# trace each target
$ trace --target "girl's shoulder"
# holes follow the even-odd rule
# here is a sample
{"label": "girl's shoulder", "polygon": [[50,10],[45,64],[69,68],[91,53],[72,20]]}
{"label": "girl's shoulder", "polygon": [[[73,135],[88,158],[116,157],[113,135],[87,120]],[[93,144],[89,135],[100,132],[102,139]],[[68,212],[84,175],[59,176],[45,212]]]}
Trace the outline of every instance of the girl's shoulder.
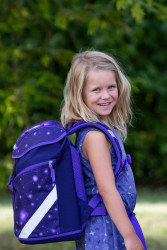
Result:
{"label": "girl's shoulder", "polygon": [[[89,127],[85,127],[79,130],[76,134],[76,136],[77,140],[82,141],[83,141],[88,132],[92,131],[96,131],[101,132],[105,137],[105,133],[99,128],[98,128],[91,126],[87,126]],[[109,131],[112,135],[118,139],[119,138],[120,140],[120,138],[116,129],[114,128],[112,129],[108,127],[108,126],[103,123],[97,123],[99,124]],[[92,135],[90,132],[89,135]],[[100,138],[100,133],[99,136]]]}
{"label": "girl's shoulder", "polygon": [[81,129],[76,133],[76,138],[75,145],[76,149],[79,153],[81,158],[81,162],[83,158],[85,160],[87,161],[87,157],[86,159],[85,156],[84,157],[82,150],[84,149],[82,148],[84,140],[87,134],[92,131],[97,131],[102,132],[98,129],[93,127],[85,127]]}
{"label": "girl's shoulder", "polygon": [[[87,164],[89,164],[88,161],[88,160],[84,155],[82,149],[83,151],[83,143],[85,138],[88,133],[88,132],[92,131],[96,131],[99,132],[105,136],[103,132],[99,129],[94,127],[89,126],[91,127],[85,127],[79,130],[76,134],[76,138],[75,145],[76,149],[80,155],[81,159],[81,162],[83,162]],[[109,150],[111,155],[112,165],[113,165],[113,169],[115,169],[116,164],[117,160],[117,157],[114,149],[112,144],[109,145]],[[96,139],[97,144],[102,142],[101,141],[101,139],[98,143]],[[101,134],[98,134],[97,138],[98,136],[98,138],[102,136],[99,136]],[[94,145],[96,144],[95,142]],[[106,138],[107,140],[107,137]]]}
{"label": "girl's shoulder", "polygon": [[100,129],[96,128],[89,126],[91,127],[86,127],[79,130],[79,132],[77,132],[76,137],[76,141],[82,141],[83,142],[85,138],[85,136],[86,136],[88,132],[93,131],[97,131],[102,132]]}

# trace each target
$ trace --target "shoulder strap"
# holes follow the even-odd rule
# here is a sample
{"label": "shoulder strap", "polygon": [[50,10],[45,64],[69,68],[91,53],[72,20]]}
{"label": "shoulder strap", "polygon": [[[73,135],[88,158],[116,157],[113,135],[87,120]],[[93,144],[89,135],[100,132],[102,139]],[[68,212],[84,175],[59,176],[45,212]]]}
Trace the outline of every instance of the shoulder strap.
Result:
{"label": "shoulder strap", "polygon": [[[98,129],[102,131],[107,137],[113,146],[116,153],[117,158],[117,162],[116,167],[114,173],[116,179],[119,172],[121,167],[121,153],[119,148],[118,147],[119,142],[114,134],[111,129],[110,130],[106,124],[102,125],[102,124],[97,122],[97,123],[81,121],[79,121],[72,126],[70,125],[67,130],[67,135],[70,135],[74,133],[79,131],[81,129],[87,127],[93,127]],[[91,215],[92,216],[103,215],[107,215],[107,211],[105,207],[97,207],[97,206],[101,200],[101,197],[99,193],[96,194],[96,195],[92,197],[93,198],[89,201],[88,205],[94,209]],[[118,141],[118,145],[117,143]]]}
{"label": "shoulder strap", "polygon": [[81,121],[75,124],[67,130],[67,135],[70,135],[74,133],[79,131],[81,129],[87,127],[93,127],[98,129],[102,131],[107,137],[112,144],[116,153],[117,157],[117,162],[116,167],[115,169],[114,174],[116,177],[118,173],[121,165],[121,154],[116,141],[118,141],[114,134],[105,124],[103,126],[101,123],[97,123]]}

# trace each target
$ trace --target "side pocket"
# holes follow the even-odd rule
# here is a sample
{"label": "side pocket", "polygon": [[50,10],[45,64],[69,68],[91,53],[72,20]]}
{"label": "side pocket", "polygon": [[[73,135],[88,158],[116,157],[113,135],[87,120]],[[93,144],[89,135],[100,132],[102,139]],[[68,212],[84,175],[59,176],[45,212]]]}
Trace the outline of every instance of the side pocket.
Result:
{"label": "side pocket", "polygon": [[53,181],[53,177],[54,169],[49,168],[49,161],[44,163],[40,163],[33,166],[28,167],[14,179],[13,183],[13,187],[15,194],[14,211],[15,231],[16,237],[24,239],[30,238],[34,238],[47,237],[59,233],[59,222],[58,209],[57,194],[56,185]]}

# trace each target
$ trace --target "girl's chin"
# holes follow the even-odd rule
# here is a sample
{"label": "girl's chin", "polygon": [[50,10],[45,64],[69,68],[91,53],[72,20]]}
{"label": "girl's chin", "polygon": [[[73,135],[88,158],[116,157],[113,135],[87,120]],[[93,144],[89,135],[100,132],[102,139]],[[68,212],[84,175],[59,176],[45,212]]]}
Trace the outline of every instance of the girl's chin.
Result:
{"label": "girl's chin", "polygon": [[108,119],[111,113],[106,113],[108,114],[99,114],[99,117],[102,122],[104,121],[104,122],[108,121]]}

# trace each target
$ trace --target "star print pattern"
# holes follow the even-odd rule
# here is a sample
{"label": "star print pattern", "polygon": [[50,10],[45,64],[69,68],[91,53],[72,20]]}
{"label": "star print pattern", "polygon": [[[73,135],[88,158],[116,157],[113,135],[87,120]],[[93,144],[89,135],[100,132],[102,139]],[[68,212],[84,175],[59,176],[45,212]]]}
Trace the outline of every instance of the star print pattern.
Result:
{"label": "star print pattern", "polygon": [[[125,246],[124,241],[122,237],[109,215],[105,216],[93,216],[89,218],[88,223],[83,233],[83,237],[79,240],[76,241],[76,250],[90,250],[94,249],[101,250],[126,250]],[[82,144],[84,139],[87,132],[91,130],[99,130],[94,128],[90,127],[89,128],[85,128],[81,130],[77,133],[76,144],[76,148],[80,156],[84,179],[84,183],[88,202],[95,194],[99,193],[98,191],[94,176],[92,171],[91,166],[88,160],[84,155],[82,151]],[[123,167],[121,173],[117,182],[117,189],[120,194],[126,208],[133,211],[136,203],[136,191],[134,179],[131,167],[128,165]],[[119,146],[122,152],[122,158],[125,159],[126,155],[123,144],[116,130],[113,130],[114,134],[119,142]],[[110,151],[113,170],[114,171],[116,167],[117,159],[115,152],[111,145]],[[98,206],[104,206],[103,200]]]}
{"label": "star print pattern", "polygon": [[[13,156],[16,157],[19,155],[22,155],[25,151],[25,150],[27,151],[34,147],[34,145],[42,143],[43,144],[50,142],[62,135],[65,131],[60,125],[57,121],[55,121],[55,125],[58,123],[59,127],[50,126],[44,126],[38,130],[38,128],[40,125],[35,126],[29,129],[27,133],[26,134],[24,130],[23,132],[19,137],[16,143],[13,147]],[[24,139],[26,136],[26,140],[22,140],[24,136]],[[37,131],[34,131],[35,130]]]}
{"label": "star print pattern", "polygon": [[[37,166],[29,171],[25,171],[21,174],[16,177],[13,183],[14,192],[15,192],[14,207],[15,233],[17,237],[26,223],[31,217],[35,212],[51,191],[55,184],[53,184],[51,179],[50,174],[49,164],[46,163],[42,166]],[[52,235],[58,234],[60,230],[59,226],[58,205],[57,200],[51,208],[43,218],[38,225],[33,231],[30,236],[30,238],[46,237]]]}

